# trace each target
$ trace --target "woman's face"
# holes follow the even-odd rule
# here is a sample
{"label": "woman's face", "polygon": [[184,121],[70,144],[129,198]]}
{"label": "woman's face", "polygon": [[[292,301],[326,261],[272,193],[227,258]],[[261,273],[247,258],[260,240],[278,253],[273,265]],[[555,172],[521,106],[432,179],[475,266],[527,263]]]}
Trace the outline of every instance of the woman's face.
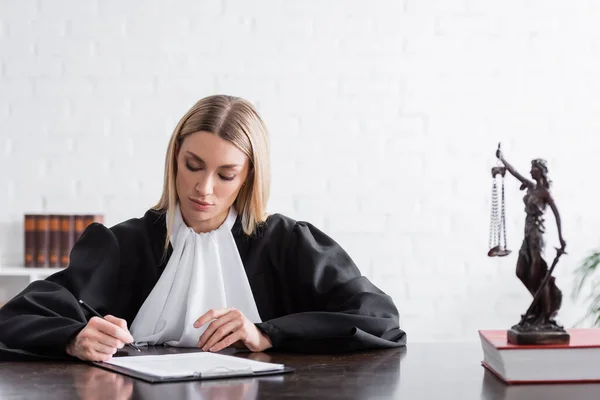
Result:
{"label": "woman's face", "polygon": [[229,209],[236,199],[239,192],[248,175],[249,165],[248,157],[232,143],[221,138],[211,133],[202,131],[191,134],[185,138],[177,154],[177,168],[176,185],[182,216],[187,225],[192,228],[198,233],[211,231],[218,228],[224,221],[227,216]]}
{"label": "woman's face", "polygon": [[532,178],[537,181],[538,180],[541,178],[541,170],[537,167],[532,165],[530,173]]}

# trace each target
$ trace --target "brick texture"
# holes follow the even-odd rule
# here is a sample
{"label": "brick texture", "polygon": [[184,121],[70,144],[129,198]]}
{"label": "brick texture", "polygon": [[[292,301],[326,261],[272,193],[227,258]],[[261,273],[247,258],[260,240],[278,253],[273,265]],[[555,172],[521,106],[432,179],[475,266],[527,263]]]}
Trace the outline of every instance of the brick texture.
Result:
{"label": "brick texture", "polygon": [[[198,98],[218,92],[244,96],[257,105],[271,129],[273,182],[270,210],[312,222],[335,238],[349,252],[364,273],[394,298],[411,340],[477,340],[477,328],[507,328],[516,322],[531,298],[514,274],[525,214],[516,180],[506,180],[509,246],[514,252],[504,259],[487,259],[492,167],[497,143],[502,141],[506,157],[525,174],[532,158],[548,158],[554,195],[562,217],[569,254],[560,261],[556,275],[565,295],[560,318],[569,327],[583,314],[583,304],[570,298],[574,269],[588,252],[600,245],[600,210],[595,205],[600,190],[594,179],[600,142],[600,112],[596,98],[600,88],[600,32],[597,28],[600,7],[596,1],[520,0],[499,3],[487,0],[320,1],[212,1],[0,0],[0,251],[5,264],[17,264],[22,258],[22,215],[29,212],[102,212],[107,226],[141,214],[158,200],[162,183],[163,160],[168,138],[180,117]],[[554,218],[547,212],[547,259],[558,244]]]}

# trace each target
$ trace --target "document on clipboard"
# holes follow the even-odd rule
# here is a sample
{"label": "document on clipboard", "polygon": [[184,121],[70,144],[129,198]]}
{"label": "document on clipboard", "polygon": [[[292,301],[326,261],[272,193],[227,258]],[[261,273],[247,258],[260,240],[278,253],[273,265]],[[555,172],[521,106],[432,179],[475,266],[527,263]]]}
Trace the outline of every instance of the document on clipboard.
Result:
{"label": "document on clipboard", "polygon": [[195,380],[248,376],[248,377],[268,375],[290,372],[294,370],[281,364],[263,362],[227,355],[205,352],[194,352],[188,353],[115,357],[105,362],[93,363],[100,367],[150,382],[161,382]]}

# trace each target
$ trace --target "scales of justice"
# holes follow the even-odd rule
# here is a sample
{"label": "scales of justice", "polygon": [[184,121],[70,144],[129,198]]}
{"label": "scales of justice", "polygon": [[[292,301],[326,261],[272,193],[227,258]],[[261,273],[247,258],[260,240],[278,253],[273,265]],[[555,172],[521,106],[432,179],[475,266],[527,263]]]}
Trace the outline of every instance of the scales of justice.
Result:
{"label": "scales of justice", "polygon": [[[488,257],[505,257],[513,252],[507,248],[505,206],[504,181],[507,171],[521,183],[520,190],[527,190],[523,199],[526,213],[523,242],[518,252],[516,274],[533,297],[532,303],[522,316],[520,322],[510,328],[507,332],[508,343],[523,345],[563,344],[569,342],[570,337],[567,331],[554,320],[562,302],[562,294],[555,284],[555,279],[552,275],[561,255],[565,254],[566,243],[563,238],[559,212],[550,193],[550,181],[548,177],[548,166],[544,159],[535,159],[531,161],[530,177],[526,177],[518,172],[505,160],[499,143],[496,153],[498,165],[492,168],[492,202]],[[561,248],[556,248],[556,255],[549,269],[543,257],[544,242],[543,235],[545,231],[544,214],[547,208],[551,209],[556,221]],[[500,205],[498,199],[498,180],[500,180],[501,194]]]}

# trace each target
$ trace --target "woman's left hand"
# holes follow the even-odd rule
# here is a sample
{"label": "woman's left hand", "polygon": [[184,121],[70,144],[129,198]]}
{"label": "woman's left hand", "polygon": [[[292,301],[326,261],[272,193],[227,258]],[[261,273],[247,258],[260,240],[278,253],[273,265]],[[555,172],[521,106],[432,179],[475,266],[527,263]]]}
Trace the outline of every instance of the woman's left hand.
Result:
{"label": "woman's left hand", "polygon": [[219,309],[209,311],[196,320],[193,327],[198,328],[210,321],[213,320],[199,339],[197,346],[206,351],[216,352],[232,345],[237,342],[241,343],[250,350],[254,352],[259,352],[272,347],[271,339],[256,327],[253,323],[238,310],[233,308]]}

